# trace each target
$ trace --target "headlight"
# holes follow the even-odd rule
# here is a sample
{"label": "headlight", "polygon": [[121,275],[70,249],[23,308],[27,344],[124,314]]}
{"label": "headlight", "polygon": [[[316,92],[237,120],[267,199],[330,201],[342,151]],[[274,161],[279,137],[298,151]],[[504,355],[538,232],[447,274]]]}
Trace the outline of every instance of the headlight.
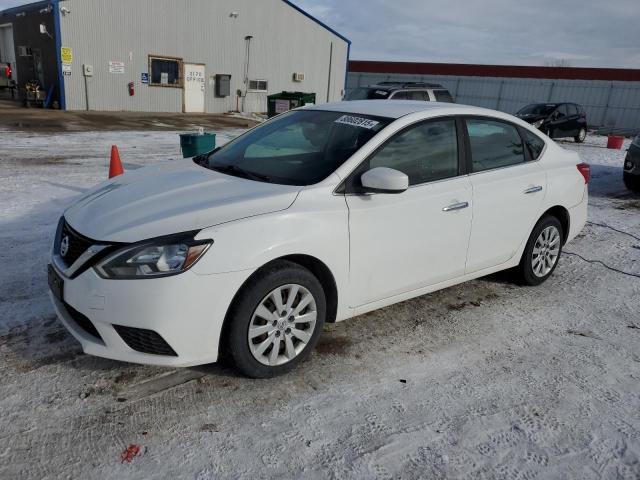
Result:
{"label": "headlight", "polygon": [[544,123],[544,119],[542,120],[537,121],[532,124],[535,128],[539,129]]}
{"label": "headlight", "polygon": [[194,235],[190,234],[143,242],[122,248],[104,259],[94,267],[96,271],[103,279],[135,279],[164,277],[178,274],[187,270],[199,260],[213,242],[209,240],[201,241],[192,240]]}

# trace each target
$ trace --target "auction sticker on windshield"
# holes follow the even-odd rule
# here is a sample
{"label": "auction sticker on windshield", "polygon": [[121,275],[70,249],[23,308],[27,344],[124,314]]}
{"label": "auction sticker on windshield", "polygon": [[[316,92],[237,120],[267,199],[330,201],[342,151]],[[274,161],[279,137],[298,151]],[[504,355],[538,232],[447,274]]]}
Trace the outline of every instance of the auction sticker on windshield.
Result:
{"label": "auction sticker on windshield", "polygon": [[372,129],[379,124],[379,122],[365,118],[345,115],[336,120],[335,123],[347,124],[348,125],[355,126],[368,129]]}

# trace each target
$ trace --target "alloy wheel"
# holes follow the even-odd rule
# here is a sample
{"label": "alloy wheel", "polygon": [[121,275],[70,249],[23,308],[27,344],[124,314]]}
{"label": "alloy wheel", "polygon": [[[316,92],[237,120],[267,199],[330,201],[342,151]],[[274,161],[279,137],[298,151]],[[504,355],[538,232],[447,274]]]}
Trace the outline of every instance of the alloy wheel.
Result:
{"label": "alloy wheel", "polygon": [[262,364],[269,366],[278,366],[289,362],[299,355],[305,348],[313,336],[317,318],[317,308],[315,300],[310,291],[301,285],[295,284],[289,284],[277,288],[270,292],[259,304],[252,316],[248,331],[248,339],[250,350],[254,358]]}
{"label": "alloy wheel", "polygon": [[580,142],[584,142],[585,138],[586,140],[587,133],[586,129],[582,128],[579,132],[579,136]]}
{"label": "alloy wheel", "polygon": [[542,278],[546,276],[552,271],[558,260],[560,252],[560,231],[554,226],[549,226],[541,232],[535,243],[532,254],[532,268],[533,272],[538,278]]}

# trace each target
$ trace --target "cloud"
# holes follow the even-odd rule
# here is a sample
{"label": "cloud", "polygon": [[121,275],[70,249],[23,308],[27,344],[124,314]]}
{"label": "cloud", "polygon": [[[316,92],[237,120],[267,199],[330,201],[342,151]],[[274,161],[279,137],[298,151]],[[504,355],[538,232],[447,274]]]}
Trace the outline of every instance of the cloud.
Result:
{"label": "cloud", "polygon": [[29,3],[31,3],[30,1],[20,0],[0,0],[0,11],[17,6],[22,5]]}
{"label": "cloud", "polygon": [[369,0],[365,3],[360,0],[293,0],[305,10],[317,12],[319,18],[352,40],[352,59],[435,62],[542,65],[551,60],[563,58],[575,66],[592,66],[640,68],[638,49],[640,42],[640,9],[636,0],[617,0],[613,2],[602,2],[598,0],[539,0],[532,2],[513,0],[486,0],[478,1],[450,0],[446,2],[431,0]]}

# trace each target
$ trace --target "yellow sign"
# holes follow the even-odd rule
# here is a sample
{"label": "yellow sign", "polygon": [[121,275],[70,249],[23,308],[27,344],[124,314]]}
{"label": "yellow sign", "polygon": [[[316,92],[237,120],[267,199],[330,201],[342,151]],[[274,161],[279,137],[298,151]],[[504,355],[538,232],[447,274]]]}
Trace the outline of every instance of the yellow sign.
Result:
{"label": "yellow sign", "polygon": [[61,50],[61,60],[63,64],[71,64],[73,60],[73,53],[72,48],[62,47]]}

